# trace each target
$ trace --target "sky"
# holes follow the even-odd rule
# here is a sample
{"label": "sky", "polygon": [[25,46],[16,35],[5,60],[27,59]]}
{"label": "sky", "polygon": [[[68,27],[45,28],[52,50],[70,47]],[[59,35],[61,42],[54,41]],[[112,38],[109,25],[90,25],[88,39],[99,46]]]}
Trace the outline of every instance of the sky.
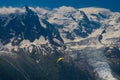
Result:
{"label": "sky", "polygon": [[110,10],[120,12],[120,0],[0,0],[0,7],[6,6],[9,7],[7,6],[20,7],[24,7],[22,6],[26,5],[34,7],[38,7],[36,6],[48,8],[52,9],[53,8],[57,8],[61,6],[69,6],[77,8],[92,7],[98,7],[110,9]]}

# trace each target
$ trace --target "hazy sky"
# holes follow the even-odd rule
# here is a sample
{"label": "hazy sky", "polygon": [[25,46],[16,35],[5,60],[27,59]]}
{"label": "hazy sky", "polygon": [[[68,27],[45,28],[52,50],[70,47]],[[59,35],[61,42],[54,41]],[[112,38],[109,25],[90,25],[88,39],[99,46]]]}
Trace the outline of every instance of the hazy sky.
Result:
{"label": "hazy sky", "polygon": [[111,9],[113,11],[119,11],[120,13],[120,0],[0,0],[0,7],[5,6],[12,6],[23,7],[25,5],[36,7],[37,6],[43,7],[54,8],[62,6],[71,6],[76,8],[87,7],[99,7]]}

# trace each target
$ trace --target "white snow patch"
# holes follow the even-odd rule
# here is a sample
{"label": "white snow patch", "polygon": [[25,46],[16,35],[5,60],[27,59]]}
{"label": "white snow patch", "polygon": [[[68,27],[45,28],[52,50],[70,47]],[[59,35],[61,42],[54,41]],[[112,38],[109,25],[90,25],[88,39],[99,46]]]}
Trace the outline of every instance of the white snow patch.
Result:
{"label": "white snow patch", "polygon": [[68,12],[75,11],[76,9],[72,7],[63,6],[61,7],[53,9],[56,11],[62,12],[60,13],[65,12],[63,13]]}
{"label": "white snow patch", "polygon": [[30,46],[30,43],[32,43],[28,40],[24,40],[21,42],[19,47],[22,48],[29,46]]}
{"label": "white snow patch", "polygon": [[46,29],[48,27],[41,21],[43,20],[39,19],[40,22],[42,27]]}
{"label": "white snow patch", "polygon": [[9,17],[6,22],[3,26],[6,27],[12,19],[12,18]]}
{"label": "white snow patch", "polygon": [[8,49],[10,51],[14,49],[14,51],[18,51],[18,46],[12,46],[12,43],[9,43],[3,46]]}
{"label": "white snow patch", "polygon": [[97,14],[101,12],[107,14],[113,13],[108,9],[102,8],[93,7],[89,7],[87,8],[80,8],[79,10],[83,11],[87,14],[93,14],[91,13]]}
{"label": "white snow patch", "polygon": [[40,36],[39,40],[40,42],[40,44],[45,44],[49,42],[47,39],[46,41],[44,36]]}

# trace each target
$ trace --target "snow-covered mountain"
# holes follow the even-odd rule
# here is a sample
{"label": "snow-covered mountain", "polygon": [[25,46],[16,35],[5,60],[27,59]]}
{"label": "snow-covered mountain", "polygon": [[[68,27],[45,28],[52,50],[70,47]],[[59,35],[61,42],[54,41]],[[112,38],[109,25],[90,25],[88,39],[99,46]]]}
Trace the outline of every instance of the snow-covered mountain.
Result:
{"label": "snow-covered mountain", "polygon": [[[120,13],[118,12],[113,12],[107,9],[101,8],[96,8],[92,7],[88,8],[84,8],[76,9],[72,7],[69,7],[63,6],[59,8],[56,8],[52,10],[40,8],[39,7],[35,8],[30,7],[30,9],[27,5],[25,8],[11,8],[13,7],[5,8],[6,7],[0,8],[0,46],[1,44],[0,51],[0,55],[4,55],[3,53],[7,51],[11,54],[11,52],[18,53],[22,52],[27,53],[31,56],[32,55],[32,59],[34,59],[38,64],[42,55],[40,54],[45,55],[53,53],[61,53],[64,57],[66,62],[70,63],[73,62],[75,66],[76,66],[80,69],[86,70],[88,71],[90,75],[95,77],[95,80],[119,80],[120,78],[119,68],[120,66]],[[33,58],[33,54],[28,53],[35,53]],[[36,54],[39,53],[40,55]]]}
{"label": "snow-covered mountain", "polygon": [[[51,46],[55,46],[60,47],[58,46],[62,47],[64,42],[63,41],[57,28],[44,19],[39,18],[39,16],[34,12],[26,6],[25,8],[25,12],[22,13],[18,11],[18,12],[6,14],[2,14],[0,17],[0,37],[1,43],[11,51],[12,50],[18,50],[18,48],[24,48],[30,52],[32,51],[33,47],[38,47],[38,51],[40,46],[41,49],[42,48],[41,46],[42,44],[44,48],[45,47],[44,45],[49,48],[50,47],[51,49]],[[29,49],[26,49],[27,48]]]}

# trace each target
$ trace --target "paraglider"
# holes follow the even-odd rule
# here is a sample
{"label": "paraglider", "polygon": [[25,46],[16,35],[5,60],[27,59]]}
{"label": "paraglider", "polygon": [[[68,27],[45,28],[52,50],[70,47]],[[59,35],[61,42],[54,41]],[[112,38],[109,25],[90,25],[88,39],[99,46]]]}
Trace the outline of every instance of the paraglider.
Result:
{"label": "paraglider", "polygon": [[57,59],[57,63],[64,60],[64,59],[65,58],[61,57]]}

